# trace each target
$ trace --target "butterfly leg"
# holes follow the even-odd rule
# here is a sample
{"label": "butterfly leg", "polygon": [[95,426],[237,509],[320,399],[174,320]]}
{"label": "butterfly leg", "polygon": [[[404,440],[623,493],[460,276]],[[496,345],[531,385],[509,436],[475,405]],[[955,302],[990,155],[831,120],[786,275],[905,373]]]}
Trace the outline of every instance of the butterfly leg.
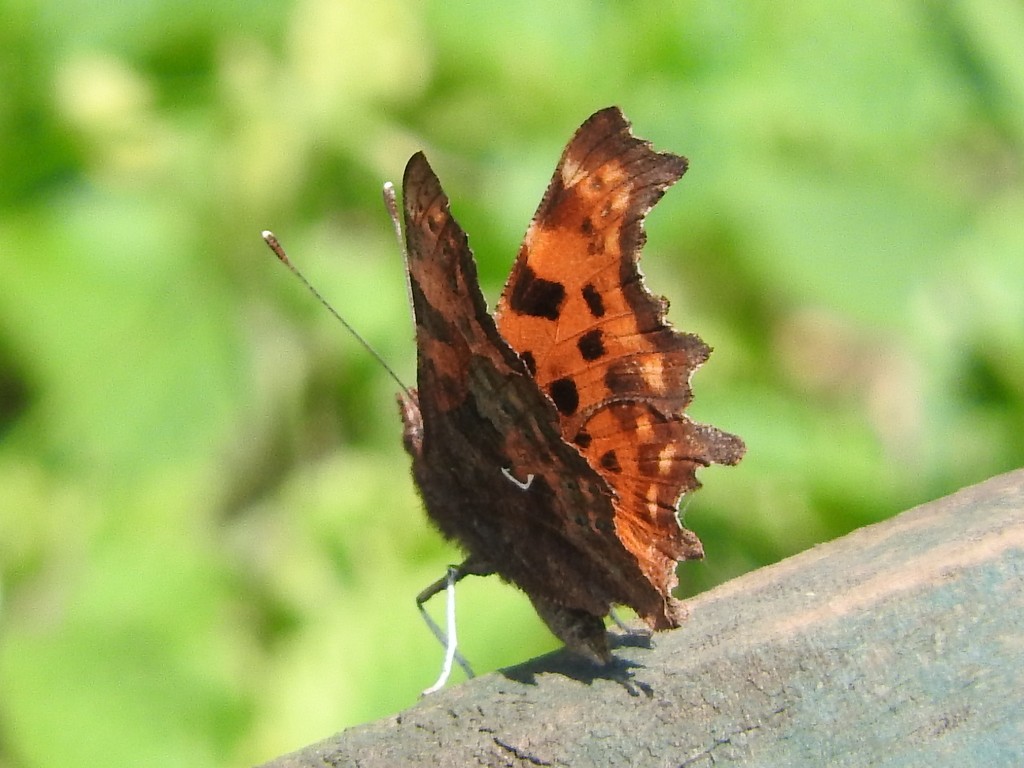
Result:
{"label": "butterfly leg", "polygon": [[615,625],[623,632],[625,637],[637,641],[641,642],[646,646],[652,645],[653,631],[646,627],[637,627],[628,625],[618,614],[614,607],[609,610],[609,615]]}
{"label": "butterfly leg", "polygon": [[613,660],[608,644],[607,634],[602,617],[577,609],[573,609],[536,595],[529,595],[532,603],[539,616],[556,636],[563,641],[569,650],[599,665],[607,665]]}
{"label": "butterfly leg", "polygon": [[[457,641],[455,615],[455,584],[467,575],[486,575],[491,573],[491,569],[469,558],[458,566],[449,566],[445,576],[424,589],[416,598],[417,607],[429,629],[446,649],[445,658],[441,673],[434,685],[424,691],[424,695],[435,692],[444,686],[450,674],[453,661],[460,665],[468,677],[474,677],[474,673],[466,659],[457,650]],[[446,623],[447,632],[441,630],[425,610],[424,603],[443,590],[447,592]]]}

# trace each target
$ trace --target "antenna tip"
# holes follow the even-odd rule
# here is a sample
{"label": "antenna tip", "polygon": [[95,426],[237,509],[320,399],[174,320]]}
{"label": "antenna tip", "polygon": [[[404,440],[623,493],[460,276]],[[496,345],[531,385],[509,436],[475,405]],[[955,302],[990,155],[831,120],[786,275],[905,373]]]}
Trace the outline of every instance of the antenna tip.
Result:
{"label": "antenna tip", "polygon": [[291,264],[283,248],[273,232],[269,230],[265,230],[261,232],[261,236],[280,261],[291,268]]}

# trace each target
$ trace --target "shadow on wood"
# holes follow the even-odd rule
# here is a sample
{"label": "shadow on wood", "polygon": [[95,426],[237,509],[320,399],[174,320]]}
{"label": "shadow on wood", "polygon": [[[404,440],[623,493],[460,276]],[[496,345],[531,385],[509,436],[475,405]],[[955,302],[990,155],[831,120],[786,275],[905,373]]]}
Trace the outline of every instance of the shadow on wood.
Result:
{"label": "shadow on wood", "polygon": [[690,619],[678,630],[658,635],[651,650],[629,643],[617,648],[618,675],[594,677],[594,669],[560,652],[446,690],[393,717],[355,728],[266,764],[272,768],[336,765],[514,766],[909,765],[1017,765],[1024,752],[1024,476],[1024,470],[1000,476],[734,580],[690,601]]}

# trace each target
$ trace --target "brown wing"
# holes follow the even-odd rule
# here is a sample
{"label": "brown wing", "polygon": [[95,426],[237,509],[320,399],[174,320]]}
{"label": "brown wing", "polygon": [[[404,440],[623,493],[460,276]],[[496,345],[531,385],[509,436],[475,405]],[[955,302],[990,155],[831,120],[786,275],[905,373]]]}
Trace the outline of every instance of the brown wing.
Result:
{"label": "brown wing", "polygon": [[612,603],[624,603],[650,614],[667,612],[665,596],[647,582],[637,563],[614,534],[616,524],[610,487],[576,450],[562,440],[557,411],[539,389],[521,361],[499,335],[482,297],[466,235],[450,214],[447,198],[423,154],[414,155],[407,166],[403,189],[410,288],[416,321],[418,393],[402,400],[406,446],[413,458],[413,471],[429,515],[445,535],[461,543],[479,570],[493,570],[526,591],[551,628],[571,647],[597,638],[578,639],[577,613],[587,619],[586,631],[599,632],[603,648],[603,625],[593,617],[604,617]]}
{"label": "brown wing", "polygon": [[[648,293],[637,262],[644,241],[643,220],[649,210],[687,169],[686,158],[653,151],[649,143],[632,136],[629,124],[617,108],[607,108],[587,119],[567,146],[525,238],[495,315],[501,336],[516,350],[559,412],[563,439],[576,445],[616,492],[616,532],[655,587],[666,597],[675,585],[675,561],[703,555],[696,536],[679,525],[675,511],[682,493],[698,486],[695,468],[715,462],[733,464],[742,456],[745,447],[737,437],[692,422],[682,414],[692,397],[689,380],[711,351],[696,335],[674,331],[665,320],[667,302]],[[654,626],[665,626],[665,617],[645,615]]]}

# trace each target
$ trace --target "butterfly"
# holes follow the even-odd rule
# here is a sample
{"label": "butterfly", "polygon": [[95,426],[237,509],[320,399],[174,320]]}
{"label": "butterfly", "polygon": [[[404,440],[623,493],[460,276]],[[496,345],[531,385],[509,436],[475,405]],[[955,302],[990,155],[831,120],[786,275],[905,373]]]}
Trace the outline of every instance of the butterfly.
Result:
{"label": "butterfly", "polygon": [[678,505],[682,495],[699,487],[695,472],[701,466],[738,463],[746,448],[737,436],[690,420],[684,412],[692,397],[690,378],[712,351],[697,335],[675,331],[666,321],[667,301],[648,292],[638,266],[646,214],[688,167],[685,157],[654,151],[648,142],[635,137],[620,110],[610,106],[587,119],[567,144],[520,249],[493,317],[487,309],[466,234],[452,216],[447,196],[422,152],[409,159],[402,185],[408,279],[416,327],[417,388],[399,394],[404,443],[427,514],[442,534],[465,550],[465,560],[421,596],[420,601],[464,576],[495,574],[524,591],[545,624],[572,651],[601,665],[611,660],[604,620],[614,605],[628,605],[654,631],[677,627],[686,615],[683,603],[672,596],[678,561],[703,557],[700,539],[679,523]]}

